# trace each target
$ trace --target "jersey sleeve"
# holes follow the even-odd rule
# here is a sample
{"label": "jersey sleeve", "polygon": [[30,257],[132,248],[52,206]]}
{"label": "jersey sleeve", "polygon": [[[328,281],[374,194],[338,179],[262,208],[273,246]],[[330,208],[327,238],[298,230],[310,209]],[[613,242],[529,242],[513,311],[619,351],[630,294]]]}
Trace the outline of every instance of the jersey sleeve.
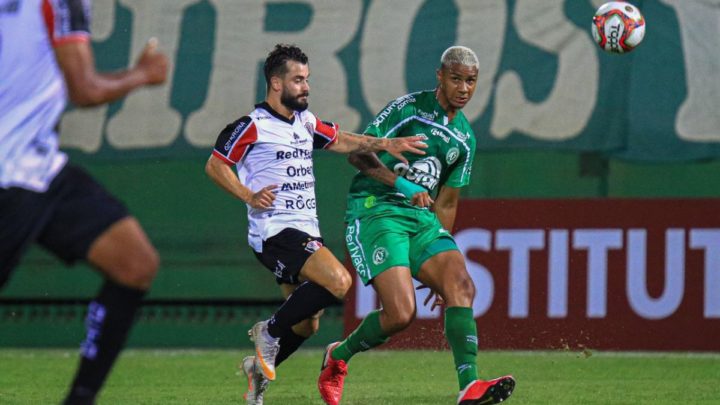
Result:
{"label": "jersey sleeve", "polygon": [[372,122],[365,128],[364,133],[368,135],[381,138],[390,137],[395,137],[401,131],[403,127],[409,123],[410,119],[414,114],[415,108],[413,103],[415,98],[411,95],[406,95],[395,100],[388,104],[380,113],[376,115]]}
{"label": "jersey sleeve", "polygon": [[337,141],[339,132],[339,126],[335,123],[320,120],[319,118],[315,117],[315,123],[313,133],[313,149],[326,149]]}
{"label": "jersey sleeve", "polygon": [[458,188],[466,186],[470,183],[470,181],[476,146],[475,136],[470,136],[466,143],[463,151],[461,151],[458,160],[453,165],[449,176],[445,184],[446,186]]}
{"label": "jersey sleeve", "polygon": [[249,116],[245,116],[226,126],[220,133],[217,138],[212,154],[229,165],[235,165],[243,160],[250,150],[253,144],[257,142],[257,129],[255,124]]}
{"label": "jersey sleeve", "polygon": [[63,44],[75,42],[90,42],[90,29],[91,13],[89,0],[43,0],[42,7],[42,11],[52,46],[54,47]]}

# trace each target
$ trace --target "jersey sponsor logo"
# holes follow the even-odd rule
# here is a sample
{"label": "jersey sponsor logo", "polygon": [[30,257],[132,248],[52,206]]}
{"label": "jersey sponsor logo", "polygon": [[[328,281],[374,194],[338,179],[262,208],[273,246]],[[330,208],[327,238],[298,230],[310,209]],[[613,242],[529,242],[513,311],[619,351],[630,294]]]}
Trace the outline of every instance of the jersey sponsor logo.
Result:
{"label": "jersey sponsor logo", "polygon": [[286,265],[279,260],[277,260],[275,268],[273,272],[274,273],[276,277],[281,278],[283,277],[283,272],[286,267]]}
{"label": "jersey sponsor logo", "polygon": [[293,139],[295,140],[291,141],[292,146],[293,145],[298,145],[306,143],[308,140],[307,138],[303,138],[299,135],[297,133],[293,132]]}
{"label": "jersey sponsor logo", "polygon": [[438,184],[442,170],[442,165],[439,159],[433,156],[414,161],[410,167],[404,163],[399,163],[395,165],[393,169],[396,174],[405,178],[430,190],[434,190]]}
{"label": "jersey sponsor logo", "polygon": [[421,117],[427,120],[434,121],[437,117],[438,114],[437,111],[429,112],[431,113],[420,110],[417,110],[417,114]]}
{"label": "jersey sponsor logo", "polygon": [[431,131],[431,134],[440,138],[446,143],[449,143],[451,138],[440,130],[436,128],[431,128],[430,133]]}
{"label": "jersey sponsor logo", "polygon": [[386,248],[382,247],[378,247],[373,251],[372,258],[373,262],[375,265],[379,265],[385,262],[389,254]]}
{"label": "jersey sponsor logo", "polygon": [[276,151],[276,160],[299,159],[297,158],[304,159],[312,159],[312,152],[308,150],[299,149],[295,149],[291,151]]}
{"label": "jersey sponsor logo", "polygon": [[459,155],[459,149],[455,147],[451,147],[448,151],[446,155],[446,161],[448,165],[450,165],[454,163],[458,159]]}
{"label": "jersey sponsor logo", "polygon": [[287,175],[290,177],[313,175],[313,166],[305,166],[299,165],[301,166],[288,166],[286,170]]}
{"label": "jersey sponsor logo", "polygon": [[292,182],[284,183],[281,188],[281,191],[294,191],[298,190],[301,191],[314,188],[314,181],[312,182]]}
{"label": "jersey sponsor logo", "polygon": [[453,128],[453,130],[460,141],[464,141],[470,138],[470,133],[464,133],[460,131],[456,128]]}
{"label": "jersey sponsor logo", "polygon": [[243,130],[247,124],[247,123],[243,121],[238,124],[231,134],[228,140],[224,146],[224,150],[227,151],[231,150],[232,145],[236,139]]}
{"label": "jersey sponsor logo", "polygon": [[365,263],[362,250],[359,244],[354,237],[357,232],[357,227],[351,223],[347,225],[345,240],[352,263],[359,275],[363,277],[370,277],[370,272]]}
{"label": "jersey sponsor logo", "polygon": [[308,253],[313,253],[319,250],[323,245],[320,241],[316,240],[309,240],[305,246],[305,251],[310,252]]}
{"label": "jersey sponsor logo", "polygon": [[395,109],[399,110],[406,106],[408,103],[415,102],[415,99],[413,95],[406,95],[395,100],[378,115],[371,125],[375,126],[379,126],[391,113]]}
{"label": "jersey sponsor logo", "polygon": [[312,210],[316,208],[316,202],[315,198],[306,199],[299,195],[296,199],[291,199],[285,200],[285,209],[294,210],[301,210],[308,209]]}

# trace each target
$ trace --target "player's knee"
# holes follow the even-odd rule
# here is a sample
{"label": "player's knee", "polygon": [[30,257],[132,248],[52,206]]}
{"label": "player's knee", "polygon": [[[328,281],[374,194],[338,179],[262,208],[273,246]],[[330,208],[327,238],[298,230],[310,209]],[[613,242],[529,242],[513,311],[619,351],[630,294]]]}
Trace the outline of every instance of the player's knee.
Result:
{"label": "player's knee", "polygon": [[383,325],[387,332],[392,334],[397,333],[407,328],[411,324],[415,317],[415,308],[409,309],[410,308],[401,310],[393,314],[388,314],[386,325]]}
{"label": "player's knee", "polygon": [[337,298],[340,300],[342,300],[347,292],[350,288],[352,284],[352,279],[348,272],[343,268],[339,268],[341,269],[336,270],[331,285],[327,287],[330,292]]}
{"label": "player's knee", "polygon": [[475,296],[476,291],[474,283],[470,277],[466,274],[465,276],[460,278],[457,282],[457,287],[456,298],[461,306],[471,306]]}
{"label": "player's knee", "polygon": [[160,257],[156,250],[152,247],[148,247],[141,252],[135,252],[126,256],[122,263],[118,264],[121,276],[121,282],[126,285],[134,288],[146,290],[149,289],[156,275],[160,265]]}

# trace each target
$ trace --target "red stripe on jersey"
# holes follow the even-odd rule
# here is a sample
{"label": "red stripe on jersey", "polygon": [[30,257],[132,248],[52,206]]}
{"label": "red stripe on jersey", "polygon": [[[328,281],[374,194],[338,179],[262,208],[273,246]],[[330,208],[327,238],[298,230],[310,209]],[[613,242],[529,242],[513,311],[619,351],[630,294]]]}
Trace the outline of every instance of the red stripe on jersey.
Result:
{"label": "red stripe on jersey", "polygon": [[333,122],[329,125],[320,120],[316,115],[315,117],[316,123],[314,132],[328,139],[328,143],[329,144],[325,145],[325,149],[337,141],[339,130],[339,126]]}
{"label": "red stripe on jersey", "polygon": [[241,161],[247,153],[249,146],[257,141],[257,130],[255,124],[251,123],[241,134],[239,134],[238,138],[233,144],[229,152],[228,159],[236,163]]}
{"label": "red stripe on jersey", "polygon": [[219,152],[215,150],[213,150],[212,153],[212,155],[218,158],[228,165],[231,166],[233,166],[237,163],[232,162]]}
{"label": "red stripe on jersey", "polygon": [[42,5],[42,11],[51,44],[55,46],[56,42],[55,33],[55,15],[53,7],[49,0],[43,0]]}

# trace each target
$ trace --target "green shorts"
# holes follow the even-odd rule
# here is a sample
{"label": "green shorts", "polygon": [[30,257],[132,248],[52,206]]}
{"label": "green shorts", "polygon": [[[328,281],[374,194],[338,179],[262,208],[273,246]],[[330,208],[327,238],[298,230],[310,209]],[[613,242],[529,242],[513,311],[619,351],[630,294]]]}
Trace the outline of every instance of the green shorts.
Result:
{"label": "green shorts", "polygon": [[413,277],[416,277],[422,264],[431,257],[441,252],[458,249],[450,233],[443,228],[435,214],[427,210],[411,209],[395,207],[382,209],[378,207],[367,215],[350,220],[347,225],[345,239],[352,263],[364,284],[368,285],[372,279],[387,269],[397,266],[410,267]]}

